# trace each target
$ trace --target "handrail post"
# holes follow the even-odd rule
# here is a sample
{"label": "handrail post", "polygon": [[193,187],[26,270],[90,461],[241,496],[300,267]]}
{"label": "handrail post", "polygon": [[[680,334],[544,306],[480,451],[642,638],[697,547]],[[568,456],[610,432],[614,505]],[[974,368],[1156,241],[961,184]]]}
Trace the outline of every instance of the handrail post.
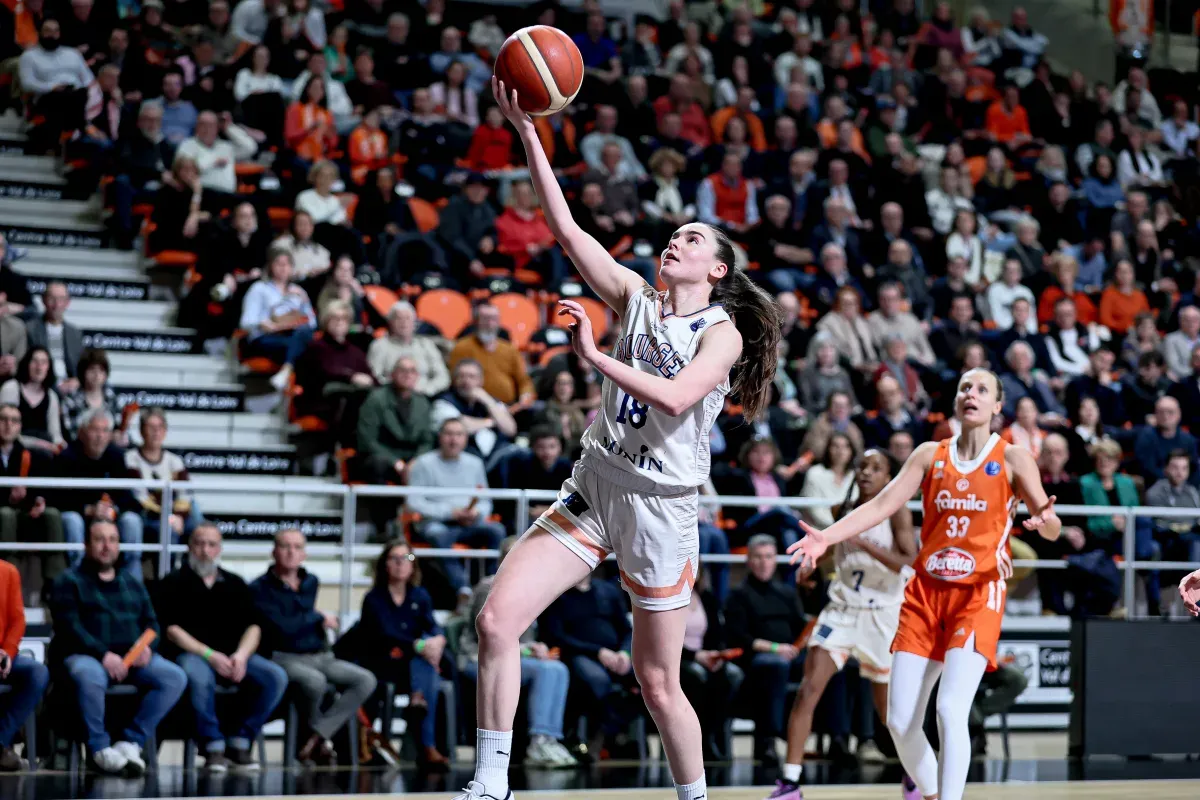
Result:
{"label": "handrail post", "polygon": [[[159,525],[160,546],[159,553],[158,578],[164,577],[171,571],[171,546],[173,542],[173,533],[170,522],[174,506],[174,494],[172,482],[169,478],[164,482],[162,492]],[[143,553],[139,552],[136,557],[141,561]]]}
{"label": "handrail post", "polygon": [[527,490],[522,490],[516,501],[515,526],[517,535],[522,535],[528,528],[530,523],[529,516],[530,505]]}
{"label": "handrail post", "polygon": [[342,534],[342,577],[339,595],[339,621],[349,613],[352,597],[352,585],[354,569],[354,551],[355,541],[354,532],[356,520],[356,507],[357,495],[351,485],[343,495]]}
{"label": "handrail post", "polygon": [[1126,513],[1126,523],[1123,538],[1123,599],[1127,619],[1135,619],[1136,591],[1136,572],[1133,565],[1136,559],[1135,539],[1136,535],[1136,520],[1134,508],[1127,508]]}

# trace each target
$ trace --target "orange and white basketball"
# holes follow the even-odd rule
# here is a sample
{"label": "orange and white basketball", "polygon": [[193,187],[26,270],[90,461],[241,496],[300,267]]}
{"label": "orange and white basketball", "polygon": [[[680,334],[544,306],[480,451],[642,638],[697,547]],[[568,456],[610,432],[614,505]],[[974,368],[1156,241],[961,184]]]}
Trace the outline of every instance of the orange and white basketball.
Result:
{"label": "orange and white basketball", "polygon": [[570,103],[580,90],[584,74],[584,66],[579,49],[565,33],[551,26],[537,25],[517,30],[503,44],[496,59],[494,71],[497,78],[503,81],[508,92],[517,89],[519,107],[527,113],[536,116],[548,115],[560,111]]}

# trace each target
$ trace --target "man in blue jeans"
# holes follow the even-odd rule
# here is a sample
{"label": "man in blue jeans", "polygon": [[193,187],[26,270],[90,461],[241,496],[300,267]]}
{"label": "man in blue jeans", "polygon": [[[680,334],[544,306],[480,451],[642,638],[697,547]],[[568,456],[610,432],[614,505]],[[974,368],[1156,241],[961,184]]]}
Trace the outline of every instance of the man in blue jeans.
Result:
{"label": "man in blue jeans", "polygon": [[[243,579],[218,567],[223,538],[215,525],[204,521],[189,536],[187,563],[164,578],[157,596],[157,606],[167,641],[164,648],[176,654],[176,661],[188,676],[188,692],[195,716],[197,738],[205,752],[205,770],[222,774],[231,767],[236,770],[254,770],[259,766],[251,757],[252,744],[283,696],[289,682],[284,668],[256,654],[262,637],[252,594]],[[218,684],[239,688],[236,700],[227,706],[224,720],[218,717],[215,692]],[[225,732],[230,732],[228,751]]]}
{"label": "man in blue jeans", "polygon": [[43,696],[49,680],[49,672],[44,665],[27,656],[19,655],[19,646],[25,631],[25,612],[19,571],[11,563],[0,561],[0,683],[11,687],[12,691],[0,696],[0,772],[13,772],[28,769],[28,763],[17,755],[12,746],[15,735],[34,711]]}
{"label": "man in blue jeans", "polygon": [[[140,545],[143,541],[143,524],[140,515],[141,507],[129,490],[106,490],[98,487],[60,490],[54,504],[61,512],[64,537],[67,543],[83,544],[90,520],[104,520],[114,522],[123,544]],[[112,443],[114,422],[106,407],[87,410],[82,416],[78,439],[56,456],[53,466],[55,474],[64,478],[93,479],[127,479],[129,475],[123,451]],[[142,580],[141,553],[130,551],[125,558],[125,570],[136,580]],[[81,558],[79,551],[72,551],[69,555],[70,566],[78,568]]]}
{"label": "man in blue jeans", "polygon": [[[145,773],[146,763],[141,752],[147,740],[179,700],[188,682],[184,670],[155,652],[158,640],[134,653],[129,667],[124,660],[146,630],[160,631],[151,600],[142,582],[115,568],[121,551],[117,527],[109,521],[97,520],[90,524],[83,563],[61,574],[54,587],[50,606],[54,623],[53,654],[77,689],[79,709],[87,734],[87,746],[92,764],[101,772],[136,777]],[[106,689],[113,683],[131,684],[142,690],[138,710],[114,745],[105,724]]]}

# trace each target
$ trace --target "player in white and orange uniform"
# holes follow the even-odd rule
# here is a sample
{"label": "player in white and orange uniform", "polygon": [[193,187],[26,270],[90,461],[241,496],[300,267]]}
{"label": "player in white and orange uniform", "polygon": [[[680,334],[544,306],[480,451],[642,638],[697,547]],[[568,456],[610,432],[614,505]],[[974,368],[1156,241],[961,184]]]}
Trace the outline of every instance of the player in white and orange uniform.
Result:
{"label": "player in white and orange uniform", "polygon": [[[971,756],[968,722],[971,705],[983,673],[994,666],[1005,597],[1005,580],[1013,574],[1009,540],[1018,495],[1034,514],[1023,525],[1049,539],[1057,539],[1062,525],[1053,509],[1054,497],[1046,498],[1034,456],[1022,448],[1009,447],[989,430],[993,418],[1002,409],[1002,390],[995,373],[977,368],[961,376],[954,405],[962,432],[948,440],[924,443],[915,450],[896,478],[878,495],[823,532],[804,525],[808,536],[788,549],[804,564],[813,563],[831,546],[864,532],[891,516],[921,488],[924,508],[920,550],[914,564],[916,575],[907,585],[894,644],[887,719],[901,760],[916,785],[905,785],[905,798],[961,800]],[[922,729],[930,693],[940,676],[937,710],[942,742],[941,767]]]}

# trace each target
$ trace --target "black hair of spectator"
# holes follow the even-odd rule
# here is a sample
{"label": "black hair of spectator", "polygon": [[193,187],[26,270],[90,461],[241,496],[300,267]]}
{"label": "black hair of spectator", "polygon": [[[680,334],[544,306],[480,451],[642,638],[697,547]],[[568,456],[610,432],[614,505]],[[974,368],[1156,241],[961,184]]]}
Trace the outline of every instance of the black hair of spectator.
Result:
{"label": "black hair of spectator", "polygon": [[766,446],[770,448],[775,458],[776,466],[782,460],[782,454],[774,440],[766,436],[761,435],[757,435],[746,441],[742,446],[738,455],[738,464],[744,469],[749,469],[748,455],[756,448],[760,446]]}
{"label": "black hair of spectator", "polygon": [[529,435],[530,446],[532,446],[542,439],[551,438],[557,439],[561,446],[562,442],[562,437],[554,428],[546,425],[539,425],[532,428]]}
{"label": "black hair of spectator", "polygon": [[113,521],[103,518],[93,517],[89,519],[87,526],[86,543],[88,545],[92,544],[93,535],[98,526],[106,525],[116,527]]}
{"label": "black hair of spectator", "polygon": [[1165,368],[1165,358],[1157,349],[1141,353],[1136,364],[1139,370],[1148,366],[1158,366],[1160,369]]}
{"label": "black hair of spectator", "polygon": [[111,376],[111,367],[107,354],[103,349],[97,348],[88,348],[84,350],[79,359],[77,367],[77,375],[81,376],[85,376],[88,370],[94,366],[100,366],[105,372],[106,376]]}
{"label": "black hair of spectator", "polygon": [[438,433],[439,437],[445,430],[448,425],[455,424],[462,426],[465,431],[466,427],[461,417],[450,417],[442,422],[438,429]]}
{"label": "black hair of spectator", "polygon": [[832,465],[831,446],[835,440],[840,439],[844,441],[849,448],[851,453],[850,468],[853,468],[853,464],[859,455],[852,439],[845,432],[839,431],[835,431],[831,435],[825,449],[825,452],[820,463],[828,469],[832,469]]}
{"label": "black hair of spectator", "polygon": [[420,586],[422,582],[422,574],[419,561],[416,557],[409,543],[405,539],[395,538],[385,544],[375,564],[373,583],[373,589],[387,589],[389,582],[387,571],[387,563],[392,551],[402,547],[408,549],[413,565],[413,572],[408,582],[408,586]]}
{"label": "black hair of spectator", "polygon": [[1183,459],[1188,465],[1190,471],[1191,457],[1187,450],[1177,448],[1170,451],[1168,454],[1166,462],[1167,464],[1176,459]]}
{"label": "black hair of spectator", "polygon": [[736,251],[727,234],[713,226],[708,226],[715,239],[714,256],[717,262],[727,264],[727,273],[715,284],[710,302],[722,305],[743,338],[742,354],[732,369],[731,394],[738,398],[744,410],[742,415],[748,421],[762,417],[769,404],[778,363],[778,345],[781,338],[782,312],[772,296],[754,282],[736,263]]}
{"label": "black hair of spectator", "polygon": [[[302,103],[306,103],[310,102],[308,94],[309,89],[314,81],[320,81],[324,90],[324,78],[321,76],[311,75],[305,83],[298,97]],[[328,98],[323,94],[321,98],[317,103],[318,107],[323,108],[327,107]]]}
{"label": "black hair of spectator", "polygon": [[482,375],[483,369],[482,365],[478,360],[471,358],[465,358],[458,362],[451,371],[456,374],[465,366],[472,366],[479,370]]}
{"label": "black hair of spectator", "polygon": [[46,354],[49,364],[46,377],[42,383],[44,389],[49,390],[58,384],[54,371],[53,359],[46,347],[35,346],[28,349],[17,366],[15,377],[18,383],[22,385],[30,381],[29,369],[33,356],[39,352]]}

